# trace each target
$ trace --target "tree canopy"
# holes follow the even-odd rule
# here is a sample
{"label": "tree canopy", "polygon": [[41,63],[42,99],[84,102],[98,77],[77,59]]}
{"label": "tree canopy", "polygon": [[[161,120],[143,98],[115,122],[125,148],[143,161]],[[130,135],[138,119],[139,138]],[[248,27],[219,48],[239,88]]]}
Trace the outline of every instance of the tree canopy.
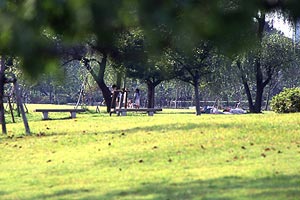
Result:
{"label": "tree canopy", "polygon": [[280,9],[292,19],[300,17],[299,0],[256,0],[252,1],[244,0],[207,0],[195,1],[191,0],[177,1],[166,0],[162,1],[147,0],[143,1],[131,0],[117,0],[113,1],[79,0],[75,1],[47,0],[40,1],[30,0],[3,0],[0,4],[0,54],[17,56],[21,59],[23,67],[28,74],[34,75],[57,63],[61,48],[52,40],[59,38],[64,45],[81,42],[91,37],[96,37],[96,46],[103,51],[109,51],[118,33],[129,28],[138,26],[142,28],[152,45],[157,50],[169,45],[189,47],[191,45],[186,39],[175,43],[174,37],[184,35],[196,42],[202,39],[210,39],[229,51],[234,51],[246,41],[253,41],[253,35],[247,35],[245,31],[251,29],[253,21],[253,17],[261,11],[270,11],[276,9]]}

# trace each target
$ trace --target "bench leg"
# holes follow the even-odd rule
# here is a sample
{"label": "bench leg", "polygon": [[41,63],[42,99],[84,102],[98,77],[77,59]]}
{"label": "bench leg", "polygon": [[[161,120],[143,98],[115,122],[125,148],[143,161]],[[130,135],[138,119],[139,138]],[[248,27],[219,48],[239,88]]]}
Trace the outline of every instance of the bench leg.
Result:
{"label": "bench leg", "polygon": [[42,112],[43,116],[43,120],[45,120],[49,119],[48,116],[48,112]]}
{"label": "bench leg", "polygon": [[148,114],[148,116],[153,116],[154,114],[154,112],[153,111],[149,111]]}
{"label": "bench leg", "polygon": [[121,112],[121,116],[127,116],[127,112],[125,111],[119,111]]}
{"label": "bench leg", "polygon": [[71,116],[71,118],[76,118],[76,112],[70,112]]}

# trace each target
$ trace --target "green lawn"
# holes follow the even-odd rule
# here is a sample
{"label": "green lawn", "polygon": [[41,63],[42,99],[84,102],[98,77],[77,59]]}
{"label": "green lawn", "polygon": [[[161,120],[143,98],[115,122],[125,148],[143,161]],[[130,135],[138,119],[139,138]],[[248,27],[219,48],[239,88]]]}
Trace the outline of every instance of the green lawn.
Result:
{"label": "green lawn", "polygon": [[32,136],[24,136],[22,122],[18,119],[18,123],[12,124],[7,113],[7,121],[8,137],[0,135],[0,199],[129,199],[160,199],[164,200],[187,199],[300,199],[300,114],[288,114],[280,115],[272,113],[253,115],[208,115],[196,116],[189,110],[166,110],[149,118],[146,114],[132,113],[125,117],[110,116],[105,113],[98,114],[93,112],[78,114],[76,119],[67,119],[68,113],[56,114],[48,114],[52,120],[42,121],[40,113],[30,112],[34,109],[44,107],[40,105],[30,105],[29,119]]}

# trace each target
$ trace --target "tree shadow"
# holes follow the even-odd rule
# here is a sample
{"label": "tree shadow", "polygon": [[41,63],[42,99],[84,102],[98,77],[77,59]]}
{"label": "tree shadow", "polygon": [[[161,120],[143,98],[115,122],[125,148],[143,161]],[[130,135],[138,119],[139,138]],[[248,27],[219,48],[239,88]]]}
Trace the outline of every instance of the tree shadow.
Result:
{"label": "tree shadow", "polygon": [[201,130],[206,130],[224,128],[229,128],[229,129],[237,126],[238,125],[228,123],[224,124],[220,124],[216,125],[212,123],[200,122],[202,123],[186,123],[184,124],[172,123],[157,125],[145,126],[141,127],[125,128],[120,128],[120,130],[116,130],[112,131],[110,130],[102,132],[100,133],[105,134],[115,134],[119,131],[123,133],[132,134],[136,133],[140,131],[147,132],[157,132],[162,133],[165,131],[171,132],[180,131],[190,131],[196,129],[199,131],[199,134],[206,134]]}
{"label": "tree shadow", "polygon": [[70,117],[56,117],[58,118],[54,118],[42,119],[39,121],[54,121],[67,120],[74,119]]}
{"label": "tree shadow", "polygon": [[91,191],[87,189],[77,189],[79,190],[71,189],[65,189],[63,190],[62,190],[55,192],[51,194],[44,195],[40,195],[33,198],[34,199],[66,199],[63,197],[66,197],[70,195],[75,195],[79,194],[82,195],[86,193],[88,193]]}
{"label": "tree shadow", "polygon": [[[203,129],[204,130],[220,128],[230,128],[228,129],[235,127],[236,125],[228,123],[224,124],[218,124],[218,126],[217,126],[212,123],[208,123],[203,122],[199,123],[187,123],[183,124],[171,123],[159,125],[154,125],[139,127],[128,128],[120,127],[113,130],[103,131],[99,130],[96,134],[113,134],[111,135],[120,134],[134,134],[141,131],[144,132],[148,133],[155,132],[162,133],[165,131],[183,131],[187,132],[196,129],[199,131],[199,134],[205,134],[205,132],[201,130]],[[46,129],[43,133],[43,131],[35,133],[33,133],[29,136],[23,134],[11,136],[0,136],[0,138],[5,140],[10,139],[17,138],[19,139],[31,137],[46,137],[61,136],[69,134],[67,132],[59,133],[47,133]],[[87,133],[84,135],[93,135],[96,133],[92,132],[91,133]],[[49,121],[62,120],[60,119],[50,119]],[[78,134],[83,134],[80,132],[78,132]],[[66,118],[69,119],[73,119],[71,118]]]}
{"label": "tree shadow", "polygon": [[144,183],[139,187],[126,190],[119,190],[108,193],[101,196],[89,196],[84,199],[146,199],[161,199],[165,200],[182,199],[219,199],[217,200],[235,199],[299,199],[300,195],[300,176],[273,176],[275,177],[270,177],[255,179],[250,179],[239,177],[225,177],[207,180],[199,180],[191,182],[171,183],[162,183],[158,182],[154,183]]}
{"label": "tree shadow", "polygon": [[[93,190],[83,189],[66,189],[54,192],[51,194],[43,195],[39,195],[31,199],[66,199],[70,198],[79,199],[99,199],[103,200],[107,199],[111,200],[128,199],[143,199],[166,200],[171,200],[182,199],[186,200],[191,199],[216,200],[263,199],[268,199],[272,200],[279,199],[290,200],[299,199],[300,195],[300,176],[298,175],[293,176],[279,175],[277,176],[258,178],[247,178],[234,176],[226,177],[222,177],[214,179],[179,182],[174,183],[170,182],[151,182],[149,183],[145,182],[140,184],[140,186],[123,190],[112,190],[112,191],[102,195],[93,195],[93,192],[98,192]],[[7,194],[6,193],[0,191],[0,197]]]}
{"label": "tree shadow", "polygon": [[7,192],[1,191],[0,192],[0,199],[2,199],[1,196],[3,196],[7,194]]}

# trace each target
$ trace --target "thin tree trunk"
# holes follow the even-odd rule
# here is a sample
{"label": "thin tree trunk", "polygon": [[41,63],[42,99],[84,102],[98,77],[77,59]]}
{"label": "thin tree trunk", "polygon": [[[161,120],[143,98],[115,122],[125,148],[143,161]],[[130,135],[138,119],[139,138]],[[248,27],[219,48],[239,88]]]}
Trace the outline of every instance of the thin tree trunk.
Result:
{"label": "thin tree trunk", "polygon": [[254,106],[252,97],[251,92],[249,87],[248,82],[246,78],[246,75],[243,69],[241,61],[238,58],[237,62],[237,66],[240,72],[241,80],[244,87],[245,92],[247,97],[249,108],[250,113],[253,113],[254,111]]}
{"label": "thin tree trunk", "polygon": [[252,114],[254,111],[254,107],[252,97],[248,83],[245,81],[243,81],[244,88],[246,93],[247,98],[249,107],[249,110]]}
{"label": "thin tree trunk", "polygon": [[2,56],[0,66],[0,122],[2,126],[2,134],[7,134],[6,124],[5,120],[5,116],[4,101],[3,102],[4,97],[4,93],[5,75],[5,67],[6,69],[5,62],[5,58],[6,57]]}
{"label": "thin tree trunk", "polygon": [[20,110],[22,117],[25,129],[26,134],[29,135],[30,135],[30,130],[27,118],[25,112],[21,98],[20,89],[19,85],[18,84],[16,80],[14,83],[14,84],[16,95],[17,105],[20,109]]}
{"label": "thin tree trunk", "polygon": [[121,87],[122,83],[122,73],[118,71],[117,74],[117,78],[116,82],[117,88],[121,89],[122,85]]}
{"label": "thin tree trunk", "polygon": [[107,112],[109,113],[111,108],[111,100],[112,102],[111,92],[109,88],[105,83],[104,78],[105,71],[107,62],[107,56],[104,52],[103,54],[103,57],[101,61],[101,62],[96,61],[99,65],[99,70],[97,74],[93,70],[86,66],[93,78],[102,92],[103,97],[106,103],[107,108]]}
{"label": "thin tree trunk", "polygon": [[269,108],[270,101],[271,95],[271,91],[275,88],[277,87],[278,83],[277,81],[273,86],[273,81],[271,81],[267,95],[266,106],[265,105],[265,110],[268,110]]}
{"label": "thin tree trunk", "polygon": [[177,106],[178,96],[178,91],[179,89],[177,87],[176,91],[175,104],[176,105],[174,106],[177,110]]}
{"label": "thin tree trunk", "polygon": [[271,91],[271,85],[268,91],[267,96],[265,108],[265,110],[269,110],[268,107],[269,109],[269,104],[271,93],[270,95]]}
{"label": "thin tree trunk", "polygon": [[194,86],[195,94],[195,99],[196,113],[197,117],[199,115],[201,115],[200,104],[200,100],[199,89],[199,85],[198,81],[197,81]]}
{"label": "thin tree trunk", "polygon": [[201,115],[200,104],[199,86],[200,79],[200,75],[199,71],[196,71],[193,82],[194,83],[195,97],[196,114],[197,116]]}
{"label": "thin tree trunk", "polygon": [[11,115],[12,119],[12,122],[15,123],[14,115],[13,112],[13,108],[11,104],[10,97],[8,97],[8,103]]}

